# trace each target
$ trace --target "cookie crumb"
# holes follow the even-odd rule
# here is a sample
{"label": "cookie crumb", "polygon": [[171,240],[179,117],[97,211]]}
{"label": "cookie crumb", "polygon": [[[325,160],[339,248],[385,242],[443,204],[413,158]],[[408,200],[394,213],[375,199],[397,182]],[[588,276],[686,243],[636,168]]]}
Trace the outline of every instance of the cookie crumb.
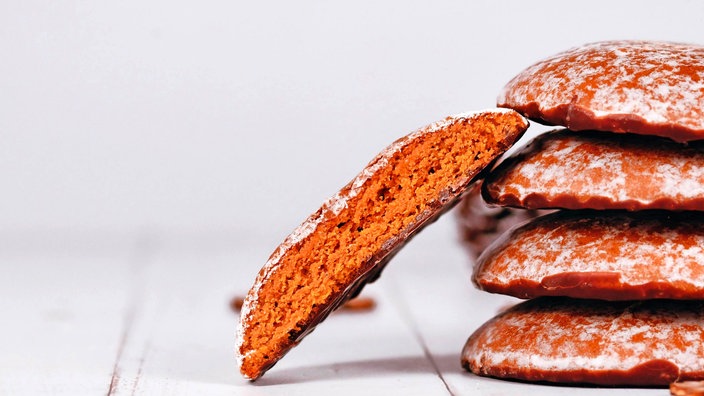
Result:
{"label": "cookie crumb", "polygon": [[376,306],[376,302],[373,298],[367,297],[356,297],[345,302],[340,308],[341,311],[350,312],[364,312],[373,310]]}
{"label": "cookie crumb", "polygon": [[686,381],[682,382],[675,382],[670,384],[670,391],[671,395],[676,396],[704,396],[704,381]]}
{"label": "cookie crumb", "polygon": [[233,312],[238,313],[241,311],[244,301],[244,297],[239,295],[234,297],[230,300],[229,305],[230,308]]}

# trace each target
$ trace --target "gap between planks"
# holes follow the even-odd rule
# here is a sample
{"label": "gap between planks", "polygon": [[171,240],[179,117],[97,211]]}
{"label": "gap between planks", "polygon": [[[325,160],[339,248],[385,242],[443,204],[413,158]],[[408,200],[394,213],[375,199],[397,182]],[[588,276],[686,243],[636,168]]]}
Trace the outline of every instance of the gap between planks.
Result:
{"label": "gap between planks", "polygon": [[[128,294],[128,302],[124,316],[123,327],[107,392],[107,396],[114,396],[117,391],[120,380],[120,374],[123,354],[130,341],[130,337],[134,328],[135,319],[140,311],[140,304],[143,300],[146,281],[146,269],[153,262],[157,248],[155,237],[148,234],[144,234],[136,238],[131,258],[128,260],[131,267],[130,272],[132,276],[131,284],[132,286]],[[135,394],[137,390],[144,361],[144,356],[149,343],[142,353],[136,378],[132,387],[131,395]]]}
{"label": "gap between planks", "polygon": [[387,282],[386,285],[391,303],[395,306],[402,318],[410,328],[413,335],[421,347],[426,358],[430,363],[433,369],[450,396],[455,396],[444,377],[436,360],[433,356],[424,338],[421,333],[417,322],[415,321],[408,305],[402,297],[402,294],[395,282]]}

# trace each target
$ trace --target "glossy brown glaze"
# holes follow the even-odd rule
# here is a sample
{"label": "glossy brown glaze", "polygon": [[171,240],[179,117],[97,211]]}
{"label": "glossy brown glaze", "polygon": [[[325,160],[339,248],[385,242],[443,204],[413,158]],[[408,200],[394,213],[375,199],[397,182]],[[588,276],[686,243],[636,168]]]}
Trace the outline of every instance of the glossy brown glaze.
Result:
{"label": "glossy brown glaze", "polygon": [[704,301],[677,301],[663,300],[611,302],[544,297],[520,304],[498,315],[486,323],[470,336],[462,352],[462,365],[474,374],[521,380],[617,386],[667,386],[675,380],[699,380],[704,378]]}
{"label": "glossy brown glaze", "polygon": [[610,300],[625,300],[658,298],[681,299],[704,299],[704,213],[698,212],[671,213],[662,211],[627,212],[619,211],[561,211],[538,218],[505,234],[478,258],[472,280],[479,288],[490,292],[510,295],[521,298],[531,298],[539,296],[564,296]]}
{"label": "glossy brown glaze", "polygon": [[531,118],[552,125],[560,125],[575,130],[597,130],[659,135],[679,141],[704,139],[704,47],[698,45],[648,41],[607,41],[589,44],[563,52],[532,65],[520,73],[506,85],[497,100],[499,106],[512,108]]}
{"label": "glossy brown glaze", "polygon": [[521,150],[497,166],[487,177],[482,192],[488,203],[526,208],[611,209],[641,210],[650,209],[683,210],[704,210],[704,144],[700,142],[684,145],[663,138],[589,131],[576,134],[566,129],[540,135],[531,141]]}

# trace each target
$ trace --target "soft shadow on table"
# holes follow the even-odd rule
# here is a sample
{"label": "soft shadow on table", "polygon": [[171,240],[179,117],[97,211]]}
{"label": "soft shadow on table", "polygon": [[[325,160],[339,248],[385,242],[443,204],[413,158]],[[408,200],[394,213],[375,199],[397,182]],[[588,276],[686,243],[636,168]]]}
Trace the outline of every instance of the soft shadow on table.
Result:
{"label": "soft shadow on table", "polygon": [[[436,374],[436,370],[425,355],[405,357],[355,361],[312,366],[307,366],[278,370],[274,368],[252,384],[258,386],[268,386],[309,382],[313,381],[336,380],[367,377],[400,373],[421,373]],[[441,370],[450,367],[454,367],[456,371],[462,371],[457,354],[433,356],[435,363]]]}

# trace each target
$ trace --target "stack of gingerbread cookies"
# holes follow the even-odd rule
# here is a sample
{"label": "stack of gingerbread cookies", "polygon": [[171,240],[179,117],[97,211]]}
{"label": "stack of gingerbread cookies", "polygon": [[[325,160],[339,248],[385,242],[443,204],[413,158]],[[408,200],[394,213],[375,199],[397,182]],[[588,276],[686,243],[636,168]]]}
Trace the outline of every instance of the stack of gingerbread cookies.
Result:
{"label": "stack of gingerbread cookies", "polygon": [[523,380],[606,385],[658,386],[684,380],[704,380],[704,142],[704,47],[672,43],[635,41],[600,42],[566,51],[529,67],[511,80],[499,97],[499,106],[511,108],[538,122],[568,128],[542,134],[492,170],[483,182],[482,195],[490,204],[531,210],[559,209],[508,230],[481,254],[475,264],[473,281],[480,289],[530,300],[500,313],[471,335],[462,353],[463,366],[476,374]]}

